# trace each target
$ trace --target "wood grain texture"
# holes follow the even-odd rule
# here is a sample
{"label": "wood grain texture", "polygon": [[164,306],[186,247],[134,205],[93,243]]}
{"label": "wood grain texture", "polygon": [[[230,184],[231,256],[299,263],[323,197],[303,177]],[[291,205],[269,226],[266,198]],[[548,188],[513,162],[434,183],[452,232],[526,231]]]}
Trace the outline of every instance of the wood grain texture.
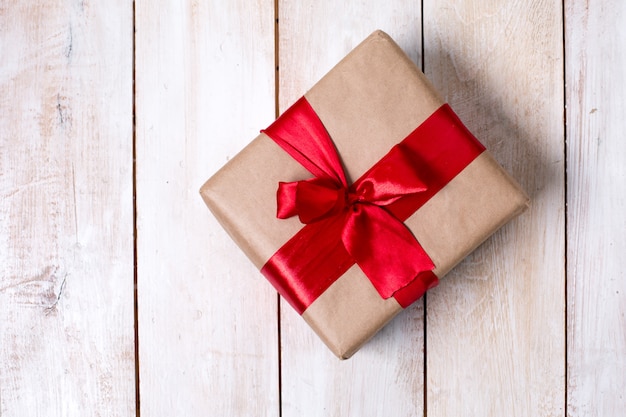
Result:
{"label": "wood grain texture", "polygon": [[47,2],[0,2],[0,230],[0,416],[130,416],[135,415],[133,313],[132,115],[132,1],[120,0],[107,2],[54,0]]}
{"label": "wood grain texture", "polygon": [[[280,304],[281,342],[278,337],[277,296],[212,217],[197,194],[202,183],[273,120],[275,108],[274,44],[279,44],[279,105],[284,110],[375,28],[386,30],[417,63],[421,62],[421,5],[419,1],[349,2],[279,0],[279,39],[274,38],[274,1],[136,0],[136,34],[133,38],[133,1],[53,0],[46,2],[0,2],[0,417],[47,416],[136,416],[133,316],[133,39],[136,44],[137,255],[141,405],[144,416],[280,416],[291,417],[395,415],[459,416],[621,416],[626,408],[626,232],[625,108],[626,6],[617,0],[564,0],[566,62],[563,58],[562,2],[551,0],[424,0],[425,72],[465,122],[533,198],[532,209],[497,233],[428,294],[426,329],[422,302],[401,314],[350,360],[339,362],[287,304]],[[566,76],[567,126],[563,123],[564,63]],[[279,401],[279,367],[282,371],[282,405]]]}
{"label": "wood grain texture", "polygon": [[623,138],[626,127],[626,87],[622,79],[626,71],[626,4],[621,1],[592,2],[569,0],[565,2],[567,101],[568,254],[568,415],[572,417],[595,416],[622,416],[626,407],[626,251],[626,167],[626,143]]}
{"label": "wood grain texture", "polygon": [[274,8],[271,1],[250,2],[156,1],[136,1],[136,52],[138,285],[141,411],[144,416],[277,416],[279,412],[277,310],[277,294],[238,249],[209,212],[198,193],[204,181],[273,120],[275,103],[274,38]]}
{"label": "wood grain texture", "polygon": [[[423,304],[419,303],[402,313],[349,360],[339,362],[287,303],[281,305],[282,345],[282,412],[284,417],[305,416],[309,417],[382,415],[405,416],[421,415],[423,410]],[[284,110],[303,94],[355,46],[377,28],[389,33],[416,62],[420,63],[421,43],[420,2],[393,1],[384,3],[372,1],[342,3],[330,1],[298,1],[284,0],[279,2],[279,97],[280,111]]]}
{"label": "wood grain texture", "polygon": [[530,195],[533,201],[530,210],[499,231],[444,279],[439,287],[429,293],[427,307],[427,410],[429,416],[479,415],[484,416],[555,416],[564,414],[565,382],[564,292],[565,284],[564,257],[564,166],[562,12],[560,1],[439,1],[425,0],[424,4],[425,72],[467,125]]}

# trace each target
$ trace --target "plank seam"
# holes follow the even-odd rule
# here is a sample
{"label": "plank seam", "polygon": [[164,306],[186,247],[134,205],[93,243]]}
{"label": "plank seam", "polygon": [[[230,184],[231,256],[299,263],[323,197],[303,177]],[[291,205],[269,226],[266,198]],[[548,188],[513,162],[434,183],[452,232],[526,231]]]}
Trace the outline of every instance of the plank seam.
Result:
{"label": "plank seam", "polygon": [[[427,294],[425,294],[423,298],[423,315],[424,313],[423,322],[423,397],[422,401],[423,407],[423,416],[427,417],[427,343]],[[422,72],[425,73],[425,48],[424,25],[424,0],[420,0],[420,37],[421,43],[420,45],[421,49],[420,64]]]}
{"label": "plank seam", "polygon": [[[279,0],[274,0],[274,48],[275,88],[275,117],[278,118],[280,110],[279,103],[279,84],[280,80],[279,69]],[[278,416],[282,417],[283,406],[282,397],[282,353],[281,318],[281,297],[277,292],[276,296],[277,310],[277,355],[278,398]]]}
{"label": "plank seam", "polygon": [[138,305],[138,275],[137,271],[138,265],[138,249],[137,240],[138,236],[137,229],[137,194],[136,139],[136,37],[136,2],[133,0],[132,3],[132,122],[133,126],[132,137],[132,194],[133,200],[132,204],[133,216],[133,264],[134,262],[133,275],[134,323],[134,340],[135,372],[135,416],[140,417],[141,412],[140,407],[140,380],[139,357],[139,328]]}
{"label": "plank seam", "polygon": [[564,209],[564,304],[564,382],[564,416],[568,417],[568,203],[568,190],[567,175],[568,163],[567,152],[568,148],[567,127],[567,82],[566,39],[566,23],[565,0],[562,0],[562,45],[563,67],[563,135],[564,140],[563,147],[564,163],[563,161]]}

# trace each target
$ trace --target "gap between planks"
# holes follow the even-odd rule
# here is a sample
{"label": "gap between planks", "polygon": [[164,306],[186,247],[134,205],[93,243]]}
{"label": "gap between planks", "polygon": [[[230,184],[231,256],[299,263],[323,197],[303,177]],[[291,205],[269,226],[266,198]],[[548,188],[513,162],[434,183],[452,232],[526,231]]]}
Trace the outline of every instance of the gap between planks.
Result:
{"label": "gap between planks", "polygon": [[[279,64],[279,32],[279,0],[274,0],[274,70],[275,74],[274,83],[274,92],[275,118],[278,118],[280,110],[279,103],[279,85],[280,81]],[[276,311],[277,323],[277,358],[278,398],[278,417],[282,417],[283,404],[282,391],[282,354],[281,350],[282,346],[281,325],[281,297],[277,292],[276,297],[276,303],[277,307]]]}
{"label": "gap between planks", "polygon": [[132,190],[133,244],[133,289],[134,311],[134,343],[135,365],[135,416],[140,417],[141,413],[140,402],[140,375],[139,352],[139,324],[138,301],[138,251],[137,240],[138,236],[137,227],[137,193],[136,138],[136,72],[136,7],[135,0],[132,0],[132,22],[133,26],[132,37],[132,136]]}
{"label": "gap between planks", "polygon": [[563,381],[564,401],[564,415],[568,417],[568,327],[567,323],[568,319],[568,220],[568,190],[567,175],[568,163],[567,152],[568,148],[567,125],[567,80],[566,31],[566,23],[565,0],[562,0],[561,5],[562,35],[563,86],[563,168],[563,185],[564,229],[564,246],[563,250],[564,264],[564,315],[563,320],[564,342],[564,377]]}

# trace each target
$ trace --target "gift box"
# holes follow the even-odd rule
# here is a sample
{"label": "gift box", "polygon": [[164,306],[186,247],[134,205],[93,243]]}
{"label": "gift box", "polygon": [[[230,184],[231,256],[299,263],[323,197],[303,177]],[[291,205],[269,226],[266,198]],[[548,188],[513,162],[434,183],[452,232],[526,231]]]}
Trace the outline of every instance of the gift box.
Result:
{"label": "gift box", "polygon": [[505,223],[527,208],[529,198],[465,127],[416,66],[387,34],[377,30],[360,44],[291,107],[201,187],[201,195],[211,211],[241,249],[338,357],[348,358],[392,318],[434,286],[440,278]]}

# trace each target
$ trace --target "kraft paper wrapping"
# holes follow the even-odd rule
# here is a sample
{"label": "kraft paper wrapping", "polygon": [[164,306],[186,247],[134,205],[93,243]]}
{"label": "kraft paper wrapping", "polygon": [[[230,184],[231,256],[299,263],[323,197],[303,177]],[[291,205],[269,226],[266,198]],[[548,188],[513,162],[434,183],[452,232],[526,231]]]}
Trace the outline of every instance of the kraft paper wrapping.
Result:
{"label": "kraft paper wrapping", "polygon": [[[444,103],[442,99],[421,72],[388,35],[378,30],[360,44],[310,90],[305,96],[324,124],[336,146],[349,182],[359,177]],[[312,175],[265,135],[261,134],[202,186],[201,195],[218,220],[259,270],[272,255],[302,227],[297,217],[281,220],[276,218],[276,189],[279,181],[287,182],[308,179]],[[486,150],[405,222],[436,265],[435,274],[440,278],[494,232],[528,206],[528,197],[490,155]],[[354,265],[305,310],[303,317],[330,349],[340,358],[348,358],[402,309],[394,298],[383,300],[360,269]]]}

